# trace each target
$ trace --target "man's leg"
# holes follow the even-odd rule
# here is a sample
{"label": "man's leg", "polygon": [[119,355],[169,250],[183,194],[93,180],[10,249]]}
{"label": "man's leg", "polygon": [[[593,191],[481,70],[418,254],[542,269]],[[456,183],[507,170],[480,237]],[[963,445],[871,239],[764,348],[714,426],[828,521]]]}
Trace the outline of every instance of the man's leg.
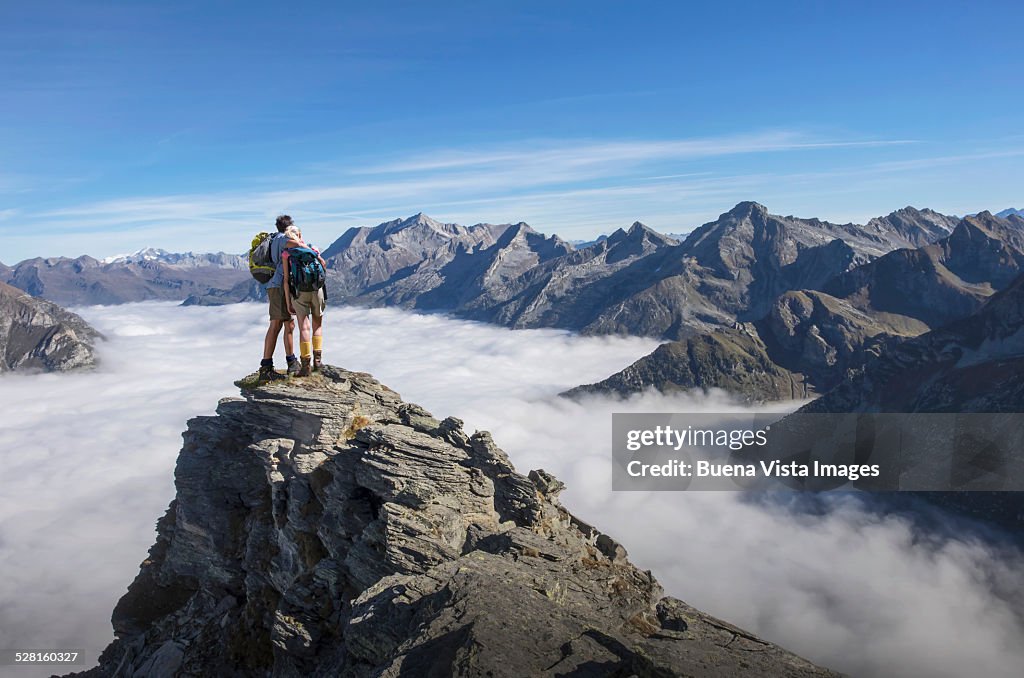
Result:
{"label": "man's leg", "polygon": [[279,334],[290,318],[284,307],[283,291],[279,288],[267,288],[270,320],[268,330],[265,336],[263,357],[259,372],[259,378],[261,382],[281,380],[287,378],[277,373],[273,366],[273,356]]}
{"label": "man's leg", "polygon": [[284,324],[281,320],[270,319],[268,330],[265,337],[263,359],[272,361],[278,337]]}

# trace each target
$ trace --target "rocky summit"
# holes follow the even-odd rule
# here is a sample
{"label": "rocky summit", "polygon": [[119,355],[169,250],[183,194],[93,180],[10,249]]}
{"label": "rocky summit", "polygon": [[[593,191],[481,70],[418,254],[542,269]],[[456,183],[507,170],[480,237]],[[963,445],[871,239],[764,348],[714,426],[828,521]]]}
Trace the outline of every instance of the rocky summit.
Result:
{"label": "rocky summit", "polygon": [[102,336],[80,317],[48,301],[34,297],[4,283],[0,283],[0,372],[13,370],[62,371],[95,366],[94,342]]}
{"label": "rocky summit", "polygon": [[215,415],[190,420],[175,473],[177,495],[157,526],[157,540],[112,616],[116,637],[87,676],[825,676],[837,675],[664,594],[654,576],[633,566],[619,543],[574,516],[557,502],[562,483],[541,469],[520,476],[486,431],[468,435],[457,418],[438,419],[367,375],[330,367],[311,377],[265,387],[241,381],[242,397],[222,399]]}

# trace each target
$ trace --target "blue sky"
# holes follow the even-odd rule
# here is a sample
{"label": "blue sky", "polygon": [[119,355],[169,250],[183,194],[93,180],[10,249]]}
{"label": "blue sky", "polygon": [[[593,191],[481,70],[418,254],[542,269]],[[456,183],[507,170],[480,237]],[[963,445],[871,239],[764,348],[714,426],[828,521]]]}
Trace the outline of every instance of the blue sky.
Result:
{"label": "blue sky", "polygon": [[909,204],[955,213],[1024,206],[1024,58],[1018,39],[1024,8],[1020,2],[957,3],[939,2],[720,3],[696,8],[687,3],[533,2],[300,3],[230,2],[133,3],[129,2],[0,2],[0,231],[6,244],[0,260],[9,264],[30,256],[118,254],[151,245],[173,250],[244,250],[250,236],[282,211],[293,214],[313,241],[327,244],[346,229],[423,211],[436,218],[467,223],[525,220],[541,231],[580,239],[640,220],[663,232],[685,232],[746,199],[758,200],[777,213],[858,222]]}

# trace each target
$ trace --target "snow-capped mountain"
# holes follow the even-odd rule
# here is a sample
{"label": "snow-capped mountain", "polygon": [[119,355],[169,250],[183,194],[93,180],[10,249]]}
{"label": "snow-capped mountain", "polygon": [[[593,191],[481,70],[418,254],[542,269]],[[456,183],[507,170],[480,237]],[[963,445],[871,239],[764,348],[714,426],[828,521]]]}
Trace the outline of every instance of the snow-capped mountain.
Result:
{"label": "snow-capped mountain", "polygon": [[105,264],[122,264],[150,262],[157,262],[172,266],[187,268],[210,267],[236,269],[243,269],[248,267],[245,255],[222,253],[195,253],[191,252],[175,253],[157,248],[144,248],[134,253],[107,257],[101,261]]}

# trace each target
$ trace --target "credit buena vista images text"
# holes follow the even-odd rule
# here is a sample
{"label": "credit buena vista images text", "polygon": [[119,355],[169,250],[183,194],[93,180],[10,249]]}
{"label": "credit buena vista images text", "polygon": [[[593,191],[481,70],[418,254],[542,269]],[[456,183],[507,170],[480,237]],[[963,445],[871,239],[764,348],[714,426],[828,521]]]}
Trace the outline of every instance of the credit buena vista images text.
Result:
{"label": "credit buena vista images text", "polygon": [[816,460],[809,464],[802,464],[794,461],[784,462],[778,460],[760,461],[756,464],[736,463],[722,463],[703,460],[692,462],[673,460],[657,464],[646,464],[636,459],[628,463],[626,467],[627,474],[632,477],[742,477],[747,478],[824,477],[838,477],[854,480],[864,477],[878,477],[881,472],[878,464],[826,464]]}

